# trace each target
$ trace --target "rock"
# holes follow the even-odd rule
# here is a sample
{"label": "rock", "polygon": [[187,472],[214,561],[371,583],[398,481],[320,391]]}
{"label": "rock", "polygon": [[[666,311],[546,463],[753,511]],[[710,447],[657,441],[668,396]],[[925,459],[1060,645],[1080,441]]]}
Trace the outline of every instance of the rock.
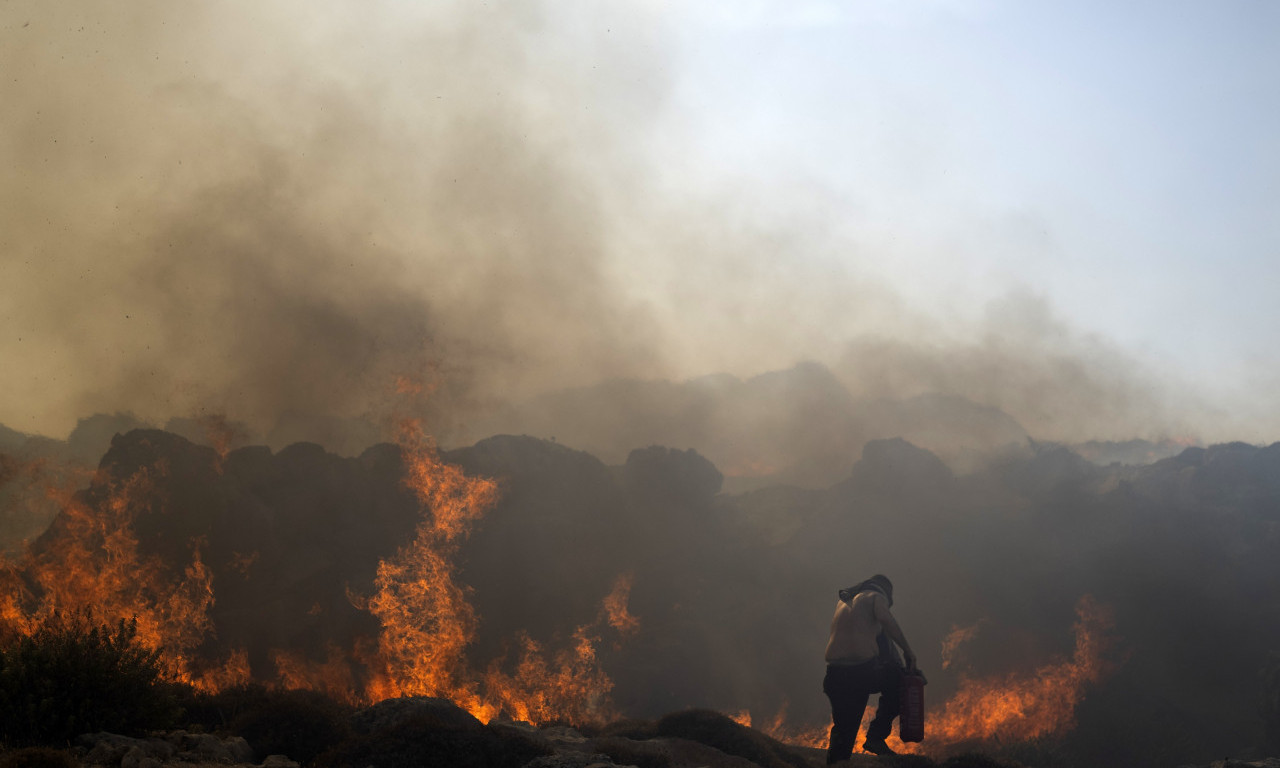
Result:
{"label": "rock", "polygon": [[479,730],[483,726],[474,716],[445,699],[420,696],[384,700],[355,714],[352,719],[352,726],[359,732],[372,733],[401,725],[409,720],[419,718],[429,718],[443,727],[464,730]]}
{"label": "rock", "polygon": [[241,763],[252,763],[254,759],[253,749],[244,738],[237,736],[233,736],[224,740],[224,746],[231,755],[234,762]]}
{"label": "rock", "polygon": [[268,755],[261,764],[261,768],[300,768],[299,763],[290,759],[284,755]]}
{"label": "rock", "polygon": [[154,758],[148,758],[145,750],[140,746],[135,746],[129,748],[119,761],[120,768],[139,768],[143,760],[158,763]]}
{"label": "rock", "polygon": [[172,757],[174,753],[172,745],[161,739],[138,739],[105,732],[81,735],[77,741],[90,749],[84,758],[87,763],[108,766],[121,766],[121,768],[155,768],[149,764],[143,767],[143,761],[151,761],[158,764]]}
{"label": "rock", "polygon": [[554,743],[561,744],[580,744],[588,741],[582,734],[575,729],[567,726],[551,726],[541,730],[540,733],[543,737]]}
{"label": "rock", "polygon": [[[195,734],[193,738],[194,744],[194,753],[208,760],[228,763],[237,762],[224,742],[212,734]],[[249,760],[252,756],[250,751]]]}

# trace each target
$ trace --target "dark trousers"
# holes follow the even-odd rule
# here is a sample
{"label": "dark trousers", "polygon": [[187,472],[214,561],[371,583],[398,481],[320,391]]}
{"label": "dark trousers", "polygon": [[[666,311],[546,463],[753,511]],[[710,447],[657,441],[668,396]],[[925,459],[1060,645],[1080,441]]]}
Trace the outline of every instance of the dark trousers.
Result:
{"label": "dark trousers", "polygon": [[824,692],[830,700],[833,724],[831,730],[826,762],[831,764],[851,757],[865,709],[871,693],[880,693],[876,714],[867,730],[867,740],[882,740],[890,736],[893,720],[899,715],[902,671],[896,665],[883,663],[877,658],[856,666],[828,665],[823,685]]}

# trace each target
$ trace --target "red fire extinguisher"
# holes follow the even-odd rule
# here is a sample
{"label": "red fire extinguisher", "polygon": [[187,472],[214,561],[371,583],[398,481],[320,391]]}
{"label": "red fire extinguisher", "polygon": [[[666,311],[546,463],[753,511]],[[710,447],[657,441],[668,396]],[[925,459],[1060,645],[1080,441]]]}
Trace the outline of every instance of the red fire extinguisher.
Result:
{"label": "red fire extinguisher", "polygon": [[926,681],[923,675],[917,670],[911,669],[902,676],[901,693],[901,707],[899,717],[899,737],[902,742],[921,742],[924,737],[924,689]]}

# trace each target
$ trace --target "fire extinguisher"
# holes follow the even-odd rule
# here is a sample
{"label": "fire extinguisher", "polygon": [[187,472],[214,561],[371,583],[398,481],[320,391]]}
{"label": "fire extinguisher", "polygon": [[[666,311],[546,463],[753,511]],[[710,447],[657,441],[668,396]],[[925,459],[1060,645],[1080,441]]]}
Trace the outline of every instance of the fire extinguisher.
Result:
{"label": "fire extinguisher", "polygon": [[913,669],[905,672],[902,678],[901,689],[901,707],[899,717],[899,737],[902,742],[921,742],[924,737],[924,689],[926,682],[924,676],[917,670]]}

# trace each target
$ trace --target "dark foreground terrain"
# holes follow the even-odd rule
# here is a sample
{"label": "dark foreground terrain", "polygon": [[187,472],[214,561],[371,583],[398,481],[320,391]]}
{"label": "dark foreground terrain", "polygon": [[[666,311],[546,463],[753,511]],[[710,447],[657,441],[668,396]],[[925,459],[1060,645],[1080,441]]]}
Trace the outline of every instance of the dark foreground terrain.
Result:
{"label": "dark foreground terrain", "polygon": [[[3,768],[72,768],[76,766],[104,766],[108,768],[193,768],[197,766],[259,766],[263,768],[409,768],[413,766],[448,766],[452,768],[605,768],[616,766],[647,768],[816,768],[824,764],[823,751],[787,745],[710,710],[686,710],[654,720],[628,720],[578,729],[563,724],[538,728],[518,721],[483,724],[446,700],[422,697],[387,700],[368,708],[344,707],[307,691],[269,692],[263,689],[243,689],[207,700],[192,713],[212,720],[231,719],[206,731],[207,723],[131,736],[102,732],[79,735],[70,745],[17,748],[0,755]],[[848,765],[912,768],[999,768],[1018,764],[971,752],[936,762],[928,757],[907,755],[887,758],[856,754]]]}

